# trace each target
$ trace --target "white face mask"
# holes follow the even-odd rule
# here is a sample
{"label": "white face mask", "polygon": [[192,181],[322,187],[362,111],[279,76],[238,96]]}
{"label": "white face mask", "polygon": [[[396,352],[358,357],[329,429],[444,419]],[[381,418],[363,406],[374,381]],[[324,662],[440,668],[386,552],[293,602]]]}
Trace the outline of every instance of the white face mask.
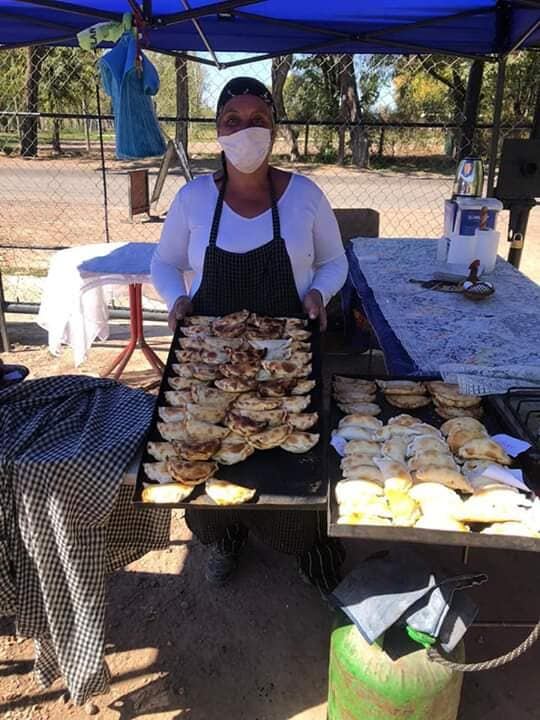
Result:
{"label": "white face mask", "polygon": [[267,157],[269,153],[271,145],[271,133],[269,129],[258,127],[251,127],[227,136],[218,136],[218,142],[225,153],[227,160],[239,171],[247,174],[252,173],[258,169]]}

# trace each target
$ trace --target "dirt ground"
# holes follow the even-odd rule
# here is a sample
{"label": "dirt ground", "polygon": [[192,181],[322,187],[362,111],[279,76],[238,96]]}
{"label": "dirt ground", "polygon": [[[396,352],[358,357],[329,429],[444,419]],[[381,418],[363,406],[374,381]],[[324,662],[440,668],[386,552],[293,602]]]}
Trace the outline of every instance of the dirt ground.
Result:
{"label": "dirt ground", "polygon": [[[326,714],[328,648],[333,616],[318,594],[300,580],[293,561],[253,542],[247,546],[236,581],[222,589],[209,588],[204,579],[205,551],[187,529],[180,510],[173,513],[170,549],[151,553],[108,579],[107,632],[107,658],[113,677],[110,692],[95,699],[103,720],[324,720]],[[15,639],[12,622],[4,619],[0,623],[0,717],[4,720],[69,720],[87,717],[84,710],[64,701],[61,680],[45,690],[36,686],[32,674],[32,641]],[[536,680],[540,658],[540,644],[505,669],[466,675],[459,720],[537,720],[540,716],[540,686]],[[490,583],[474,592],[482,620],[537,620],[540,597],[538,556],[532,553],[471,551],[468,568],[489,573]],[[54,359],[47,353],[45,332],[36,326],[34,316],[8,315],[13,351],[2,355],[4,362],[23,363],[31,368],[33,377],[72,372],[96,374],[128,338],[127,322],[113,322],[110,340],[93,346],[88,362],[75,372],[69,351]],[[475,628],[467,634],[467,654],[470,661],[494,657],[520,643],[527,631],[513,628]],[[163,323],[144,324],[152,345],[164,356],[171,338]],[[348,569],[381,546],[353,540],[347,544]],[[461,562],[460,550],[438,547],[423,551],[438,561],[459,569]],[[141,357],[136,357],[125,380],[143,386],[152,380]],[[366,358],[335,355],[329,360],[333,368],[362,370]]]}

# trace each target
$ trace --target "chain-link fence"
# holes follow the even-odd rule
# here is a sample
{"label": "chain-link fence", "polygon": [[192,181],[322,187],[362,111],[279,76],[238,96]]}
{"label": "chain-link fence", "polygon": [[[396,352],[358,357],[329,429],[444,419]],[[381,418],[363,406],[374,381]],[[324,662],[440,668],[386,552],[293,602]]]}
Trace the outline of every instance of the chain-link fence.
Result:
{"label": "chain-link fence", "polygon": [[[487,160],[491,143],[497,64],[443,56],[351,55],[292,55],[222,71],[178,57],[149,53],[159,72],[162,84],[154,102],[165,136],[181,141],[186,147],[194,175],[215,170],[219,160],[213,117],[218,93],[226,80],[238,74],[255,76],[272,87],[280,120],[273,161],[282,167],[304,173],[320,185],[335,208],[373,208],[380,213],[380,236],[430,237],[441,234],[443,200],[450,195],[457,158],[472,151]],[[123,240],[158,240],[162,225],[143,215],[129,219],[129,171],[146,167],[152,191],[160,163],[160,158],[129,162],[115,159],[111,99],[97,89],[96,55],[73,48],[29,48],[0,52],[0,260],[2,267],[46,263],[46,257],[34,252],[30,260],[4,246],[51,246]],[[517,53],[508,60],[500,140],[507,136],[527,136],[540,80],[540,54]],[[151,214],[162,218],[176,191],[185,182],[179,167],[171,169]]]}

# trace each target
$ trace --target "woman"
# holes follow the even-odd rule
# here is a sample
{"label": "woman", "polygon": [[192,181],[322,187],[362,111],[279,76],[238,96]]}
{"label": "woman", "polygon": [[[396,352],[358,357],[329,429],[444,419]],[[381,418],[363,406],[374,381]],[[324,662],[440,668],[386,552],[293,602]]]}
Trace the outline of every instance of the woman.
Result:
{"label": "woman", "polygon": [[[222,149],[223,169],[216,174],[199,177],[178,191],[169,211],[152,265],[153,284],[167,304],[171,329],[188,314],[222,315],[243,309],[269,316],[290,316],[304,312],[312,319],[319,319],[321,330],[326,328],[325,306],[345,282],[348,267],[336,220],[326,197],[314,183],[303,176],[282,171],[269,165],[269,157],[275,133],[275,110],[271,94],[261,82],[248,78],[236,78],[225,85],[218,100],[216,117],[218,141]],[[325,537],[325,514],[306,511],[190,510],[186,511],[186,523],[202,543],[211,545],[206,576],[211,582],[224,583],[236,568],[239,553],[250,530],[279,551],[297,555],[301,573],[324,593],[332,590],[339,578],[338,568],[343,560],[341,546]],[[185,287],[183,273],[192,270],[194,277],[189,293]]]}

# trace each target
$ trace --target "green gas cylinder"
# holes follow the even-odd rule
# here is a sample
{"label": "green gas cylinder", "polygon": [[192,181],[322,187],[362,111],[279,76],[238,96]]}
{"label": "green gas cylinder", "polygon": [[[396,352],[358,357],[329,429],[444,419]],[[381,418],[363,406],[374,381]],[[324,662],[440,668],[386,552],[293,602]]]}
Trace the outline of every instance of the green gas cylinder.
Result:
{"label": "green gas cylinder", "polygon": [[[343,624],[333,630],[331,638],[329,673],[328,720],[457,720],[462,684],[462,674],[448,669],[428,659],[426,650],[409,640],[404,629],[394,629],[395,638],[406,653],[394,661],[382,650],[382,643],[368,644],[353,624]],[[464,662],[464,646],[460,644],[450,658],[458,662]]]}

